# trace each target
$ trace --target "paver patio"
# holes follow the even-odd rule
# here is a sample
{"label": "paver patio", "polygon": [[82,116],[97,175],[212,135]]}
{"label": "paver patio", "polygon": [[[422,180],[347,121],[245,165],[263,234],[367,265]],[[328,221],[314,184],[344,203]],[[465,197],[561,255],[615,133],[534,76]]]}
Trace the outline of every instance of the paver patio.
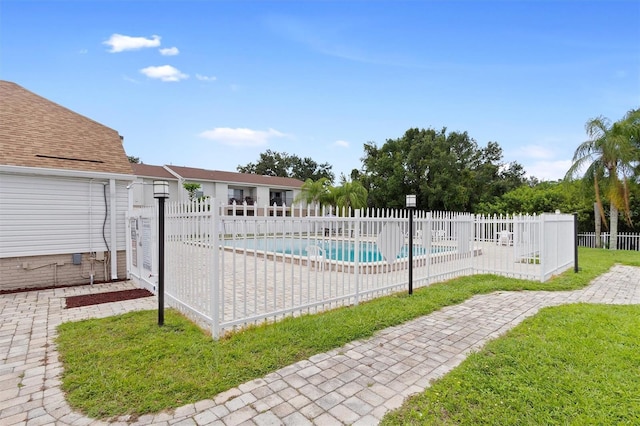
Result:
{"label": "paver patio", "polygon": [[[617,265],[581,290],[562,292],[529,291],[517,292],[499,292],[474,297],[458,305],[447,307],[431,314],[378,333],[370,339],[352,342],[341,348],[314,356],[205,400],[168,412],[146,415],[131,422],[125,417],[114,420],[114,424],[161,425],[330,425],[334,424],[375,425],[388,411],[399,407],[407,396],[424,390],[430,382],[456,367],[470,352],[478,349],[489,340],[500,335],[544,307],[577,302],[619,304],[640,304],[640,268]],[[60,388],[61,366],[54,342],[57,326],[62,322],[115,315],[134,310],[157,309],[157,298],[147,298],[64,310],[64,297],[106,290],[104,285],[95,285],[0,295],[0,425],[99,425],[107,422],[86,418],[69,407]],[[108,284],[109,291],[135,288],[131,282]]]}

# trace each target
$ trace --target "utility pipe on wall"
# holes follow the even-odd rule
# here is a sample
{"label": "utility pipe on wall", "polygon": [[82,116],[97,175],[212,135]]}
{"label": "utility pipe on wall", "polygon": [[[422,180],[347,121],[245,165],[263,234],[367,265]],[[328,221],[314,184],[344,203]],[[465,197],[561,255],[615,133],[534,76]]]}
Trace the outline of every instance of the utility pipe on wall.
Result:
{"label": "utility pipe on wall", "polygon": [[111,280],[118,280],[117,271],[117,213],[116,190],[116,183],[115,179],[109,179],[110,199],[111,200],[110,207],[110,212],[111,218],[110,222],[111,244],[111,254],[110,258],[111,262]]}
{"label": "utility pipe on wall", "polygon": [[[89,255],[91,256],[94,251],[92,234],[93,236],[93,219],[92,221],[93,211],[92,207],[93,201],[92,195],[93,177],[89,181],[89,240]],[[90,278],[90,284],[93,285],[94,281],[94,272],[93,263],[91,263]]]}

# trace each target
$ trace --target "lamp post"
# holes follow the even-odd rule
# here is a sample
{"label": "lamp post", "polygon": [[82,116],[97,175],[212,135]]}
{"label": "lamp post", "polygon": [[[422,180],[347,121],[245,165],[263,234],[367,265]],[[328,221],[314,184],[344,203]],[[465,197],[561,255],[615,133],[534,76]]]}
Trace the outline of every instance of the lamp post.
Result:
{"label": "lamp post", "polygon": [[162,180],[156,180],[153,182],[154,198],[158,199],[159,204],[158,221],[158,231],[159,229],[158,246],[159,250],[158,255],[158,325],[161,326],[164,324],[164,255],[165,229],[165,201],[169,196],[169,182]]}
{"label": "lamp post", "polygon": [[574,273],[578,273],[579,271],[578,256],[578,248],[579,244],[578,233],[578,214],[576,211],[574,214],[573,212],[574,232]]}
{"label": "lamp post", "polygon": [[406,207],[409,212],[409,243],[408,251],[409,273],[409,295],[413,294],[413,217],[414,211],[416,207],[416,195],[406,195]]}

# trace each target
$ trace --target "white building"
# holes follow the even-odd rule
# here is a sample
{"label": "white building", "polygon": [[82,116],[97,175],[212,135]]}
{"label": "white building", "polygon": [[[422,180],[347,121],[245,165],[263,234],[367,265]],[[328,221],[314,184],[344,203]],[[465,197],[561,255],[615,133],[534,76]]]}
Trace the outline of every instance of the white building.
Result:
{"label": "white building", "polygon": [[155,203],[152,184],[154,180],[168,180],[170,187],[170,201],[184,202],[189,201],[189,194],[184,188],[184,183],[194,183],[200,185],[197,195],[215,199],[220,203],[231,205],[240,205],[247,204],[248,214],[261,214],[263,208],[269,206],[291,206],[295,197],[299,194],[303,182],[298,179],[202,169],[170,165],[160,166],[141,164],[132,164],[136,180],[131,187],[132,206],[149,206]]}
{"label": "white building", "polygon": [[125,215],[128,205],[126,186],[135,178],[122,144],[122,138],[116,131],[35,94],[12,82],[0,81],[0,290],[75,284],[126,279],[125,234]]}

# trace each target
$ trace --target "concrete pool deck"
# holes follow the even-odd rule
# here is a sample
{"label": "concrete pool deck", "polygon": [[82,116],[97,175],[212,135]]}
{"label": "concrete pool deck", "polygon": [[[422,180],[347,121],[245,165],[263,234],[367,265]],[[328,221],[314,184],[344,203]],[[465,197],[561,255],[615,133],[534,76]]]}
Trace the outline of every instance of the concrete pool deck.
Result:
{"label": "concrete pool deck", "polygon": [[134,419],[125,416],[108,422],[88,418],[70,408],[60,387],[62,368],[54,342],[57,326],[63,322],[115,315],[131,311],[157,309],[156,297],[69,309],[64,309],[65,297],[94,292],[113,291],[135,288],[130,282],[74,287],[0,295],[0,425],[101,425],[108,424],[163,425],[376,425],[387,412],[399,407],[407,396],[424,390],[431,382],[457,366],[467,355],[539,311],[543,307],[577,302],[619,304],[640,304],[640,268],[617,265],[581,290],[560,292],[533,291],[493,293],[474,297],[458,305],[447,307],[431,314],[382,331],[368,339],[352,342],[340,348],[314,356],[207,399],[166,412],[145,415]]}

